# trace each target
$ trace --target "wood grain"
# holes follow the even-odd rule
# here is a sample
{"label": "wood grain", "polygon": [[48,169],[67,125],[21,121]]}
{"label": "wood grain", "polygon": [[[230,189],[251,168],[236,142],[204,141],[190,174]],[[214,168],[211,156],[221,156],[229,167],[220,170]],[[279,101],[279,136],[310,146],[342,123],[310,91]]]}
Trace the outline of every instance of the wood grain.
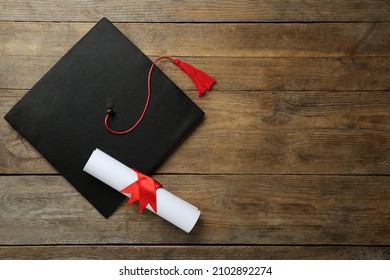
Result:
{"label": "wood grain", "polygon": [[24,260],[35,259],[42,259],[46,260],[57,259],[65,259],[82,260],[89,259],[120,260],[124,259],[129,260],[142,260],[146,259],[167,260],[179,259],[190,260],[202,259],[211,260],[219,259],[226,260],[236,259],[245,260],[255,259],[279,260],[283,259],[290,260],[292,259],[297,260],[357,260],[361,259],[380,260],[388,260],[390,257],[390,247],[370,246],[259,246],[179,246],[163,246],[159,245],[149,246],[137,246],[125,245],[119,246],[103,245],[81,246],[64,246],[59,245],[55,246],[0,246],[0,259],[20,259]]}
{"label": "wood grain", "polygon": [[87,244],[189,244],[242,244],[339,245],[390,245],[390,188],[390,176],[292,176],[228,175],[161,175],[155,177],[173,193],[195,205],[202,211],[201,218],[191,234],[185,233],[150,212],[139,214],[136,206],[128,207],[125,203],[108,219],[103,218],[62,176],[0,176],[0,245]]}
{"label": "wood grain", "polygon": [[[228,92],[212,91],[200,99],[195,96],[195,92],[188,93],[193,99],[206,113],[206,118],[184,142],[177,148],[157,171],[159,173],[194,173],[213,174],[217,173],[256,174],[390,174],[390,100],[385,92],[380,91],[368,92],[363,91],[341,92],[255,92]],[[0,148],[2,156],[0,158],[0,173],[15,174],[47,174],[56,172],[4,119],[0,119]],[[3,91],[0,95],[0,114],[4,116],[25,92],[13,90]]]}
{"label": "wood grain", "polygon": [[92,0],[80,1],[71,0],[67,1],[29,1],[27,5],[23,1],[3,0],[0,5],[0,20],[25,21],[96,21],[105,15],[113,21],[136,22],[254,22],[300,22],[354,21],[388,21],[390,5],[388,1],[384,0],[369,1],[365,0],[343,1],[333,0],[329,1],[319,0],[301,1],[297,0],[289,1],[273,1],[227,0],[209,1],[205,0],[195,1],[153,1],[149,0],[143,1],[127,1],[123,0],[103,1]]}
{"label": "wood grain", "polygon": [[[198,24],[182,23],[178,24],[164,23],[114,23],[139,49],[149,56],[169,55],[182,56],[243,57],[322,57],[359,56],[390,56],[390,22],[362,23],[315,23],[307,24],[297,23],[293,24],[285,23],[253,24],[231,23],[209,24],[211,23]],[[29,22],[0,22],[0,49],[3,56],[51,56],[60,57],[66,52],[95,25],[95,23]]]}
{"label": "wood grain", "polygon": [[[216,90],[390,90],[390,81],[387,76],[390,71],[389,23],[371,24],[366,23],[361,25],[355,24],[348,26],[338,24],[310,26],[306,24],[292,32],[293,26],[287,24],[279,30],[277,26],[259,25],[243,26],[237,25],[211,25],[203,26],[203,30],[196,25],[185,25],[184,30],[180,30],[180,25],[170,25],[165,35],[148,32],[147,29],[155,29],[153,24],[144,24],[142,29],[135,25],[122,25],[129,37],[135,29],[139,29],[135,34],[135,41],[154,59],[153,54],[184,55],[182,58],[217,78]],[[85,33],[92,25],[68,24],[36,23],[29,26],[25,23],[12,24],[1,23],[0,58],[0,89],[30,89]],[[198,33],[207,34],[207,30],[219,31],[220,37],[216,36],[216,43],[200,44],[186,40],[180,51],[172,38],[178,34],[192,34],[195,27]],[[194,88],[192,81],[170,64],[162,62],[159,66],[183,89],[190,90]],[[191,37],[209,42],[210,35]],[[192,47],[192,51],[188,51],[188,42]],[[140,39],[145,33],[150,35]],[[158,30],[163,28],[160,23]],[[162,51],[160,45],[165,45]]]}
{"label": "wood grain", "polygon": [[[181,59],[214,76],[217,81],[214,90],[226,91],[231,90],[390,90],[390,82],[387,76],[390,71],[390,57],[371,57],[313,58],[234,58],[230,57],[222,58],[211,57],[207,58],[182,57]],[[30,88],[58,61],[60,57],[29,56],[13,57],[2,56],[0,62],[0,88],[7,89],[26,89]],[[190,79],[170,63],[166,60],[158,65],[182,90],[193,90],[194,86]]]}

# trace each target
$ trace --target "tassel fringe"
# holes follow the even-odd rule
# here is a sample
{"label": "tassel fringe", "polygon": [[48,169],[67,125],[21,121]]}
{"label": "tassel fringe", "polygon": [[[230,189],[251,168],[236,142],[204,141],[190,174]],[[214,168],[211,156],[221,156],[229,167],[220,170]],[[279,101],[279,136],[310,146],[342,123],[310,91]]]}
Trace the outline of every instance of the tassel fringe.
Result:
{"label": "tassel fringe", "polygon": [[211,88],[216,81],[213,77],[202,71],[189,64],[178,59],[173,59],[172,62],[178,66],[179,66],[182,71],[184,72],[191,78],[195,85],[198,90],[198,96],[201,96],[207,91]]}

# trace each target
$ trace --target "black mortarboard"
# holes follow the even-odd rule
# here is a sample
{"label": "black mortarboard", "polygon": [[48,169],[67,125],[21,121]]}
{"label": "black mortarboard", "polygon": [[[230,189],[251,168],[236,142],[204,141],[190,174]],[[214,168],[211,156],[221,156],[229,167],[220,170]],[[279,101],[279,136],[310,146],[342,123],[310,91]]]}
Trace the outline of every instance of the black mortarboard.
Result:
{"label": "black mortarboard", "polygon": [[109,132],[105,127],[104,121],[108,107],[112,109],[117,115],[109,121],[111,129],[122,130],[136,122],[144,109],[147,89],[148,72],[152,65],[151,61],[118,30],[111,22],[103,18],[72,48],[33,87],[6,115],[5,119],[26,139],[89,201],[107,218],[123,200],[123,195],[83,172],[83,168],[93,150],[97,148],[102,149],[120,161],[142,172],[150,174],[162,160],[193,126],[202,119],[204,114],[165,74],[155,67],[151,79],[152,95],[147,111],[140,124],[130,133],[123,135],[117,135]]}

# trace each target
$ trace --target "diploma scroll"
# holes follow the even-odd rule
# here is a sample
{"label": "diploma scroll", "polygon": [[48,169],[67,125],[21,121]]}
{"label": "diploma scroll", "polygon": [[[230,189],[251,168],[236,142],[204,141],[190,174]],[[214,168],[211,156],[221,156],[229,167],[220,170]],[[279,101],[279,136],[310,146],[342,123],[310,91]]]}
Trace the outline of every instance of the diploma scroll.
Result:
{"label": "diploma scroll", "polygon": [[[98,149],[95,149],[86,164],[83,170],[113,188],[120,192],[124,189],[138,180],[137,173],[133,170],[105,153]],[[200,211],[194,206],[169,192],[163,188],[158,188],[156,192],[157,212],[155,212],[149,204],[145,207],[149,210],[188,233],[190,232],[196,223],[200,215]],[[131,197],[131,194],[125,194],[126,196]]]}

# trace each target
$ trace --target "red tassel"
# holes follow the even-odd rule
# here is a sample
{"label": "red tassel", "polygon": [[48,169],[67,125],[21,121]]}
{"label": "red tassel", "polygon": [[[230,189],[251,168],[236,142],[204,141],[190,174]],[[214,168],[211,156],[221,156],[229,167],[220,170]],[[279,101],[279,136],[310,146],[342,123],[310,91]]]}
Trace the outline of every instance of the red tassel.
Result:
{"label": "red tassel", "polygon": [[183,71],[191,78],[198,90],[198,96],[202,96],[205,92],[209,90],[216,81],[213,77],[189,64],[178,59],[173,59],[172,62],[181,68],[182,72]]}

